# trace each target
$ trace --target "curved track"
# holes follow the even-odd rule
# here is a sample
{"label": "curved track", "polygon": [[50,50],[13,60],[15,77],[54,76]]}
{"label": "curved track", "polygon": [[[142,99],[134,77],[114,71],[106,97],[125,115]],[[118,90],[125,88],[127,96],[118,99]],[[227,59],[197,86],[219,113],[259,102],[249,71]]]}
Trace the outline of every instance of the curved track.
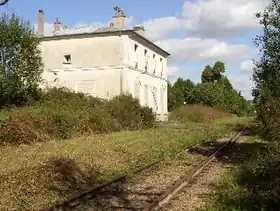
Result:
{"label": "curved track", "polygon": [[[104,184],[100,185],[82,193],[72,197],[67,200],[59,202],[48,208],[42,209],[42,211],[63,210],[140,210],[149,211],[158,209],[167,202],[179,191],[187,185],[204,169],[214,160],[218,153],[224,149],[232,142],[239,138],[240,134],[238,134],[230,139],[217,145],[211,151],[211,155],[204,159],[200,162],[193,165],[189,165],[180,169],[181,173],[181,177],[177,178],[170,173],[165,175],[163,171],[157,172],[156,167],[160,167],[162,159],[158,161],[135,170],[126,175],[117,178]],[[157,178],[154,179],[155,182],[144,188],[145,191],[138,191],[139,187],[143,190],[143,186],[147,183],[146,178],[154,174],[159,174]],[[159,178],[166,180],[164,184],[158,183]]]}

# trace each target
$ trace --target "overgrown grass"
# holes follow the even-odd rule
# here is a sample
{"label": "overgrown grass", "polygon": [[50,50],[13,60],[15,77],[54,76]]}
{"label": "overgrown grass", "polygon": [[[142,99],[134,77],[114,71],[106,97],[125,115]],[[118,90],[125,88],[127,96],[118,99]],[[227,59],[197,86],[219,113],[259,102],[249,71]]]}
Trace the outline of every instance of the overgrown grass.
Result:
{"label": "overgrown grass", "polygon": [[169,119],[175,121],[183,122],[183,123],[188,121],[201,122],[211,122],[211,121],[231,116],[228,112],[218,109],[201,105],[186,105],[181,107],[180,107],[171,112]]}
{"label": "overgrown grass", "polygon": [[214,191],[208,199],[207,204],[203,210],[213,210],[217,211],[230,210],[234,211],[268,210],[274,211],[279,210],[280,204],[280,145],[276,142],[269,142],[255,136],[252,136],[247,142],[240,155],[242,155],[240,158],[241,163],[239,164],[231,171],[227,174],[222,182],[214,186]]}
{"label": "overgrown grass", "polygon": [[139,102],[130,95],[123,95],[115,97],[108,101],[103,100],[87,96],[81,93],[74,93],[64,88],[60,89],[55,88],[43,93],[39,101],[25,107],[2,110],[0,117],[0,145],[15,144],[13,145],[34,143],[40,141],[45,141],[56,138],[61,139],[68,139],[79,135],[88,134],[94,134],[115,132],[123,130],[138,130],[152,128],[155,123],[155,116],[150,108],[140,106]]}
{"label": "overgrown grass", "polygon": [[245,118],[232,118],[221,121],[215,121],[211,123],[187,123],[185,129],[156,128],[142,131],[125,131],[108,134],[102,134],[90,136],[83,136],[66,140],[39,142],[31,145],[11,146],[2,147],[0,150],[1,157],[0,162],[0,189],[2,194],[0,201],[0,210],[10,210],[14,209],[25,210],[37,210],[52,203],[58,199],[67,197],[76,192],[103,181],[124,173],[136,167],[156,160],[165,157],[171,157],[189,146],[208,140],[212,140],[222,136],[229,135],[232,131],[233,126],[239,124],[246,124],[249,120]]}

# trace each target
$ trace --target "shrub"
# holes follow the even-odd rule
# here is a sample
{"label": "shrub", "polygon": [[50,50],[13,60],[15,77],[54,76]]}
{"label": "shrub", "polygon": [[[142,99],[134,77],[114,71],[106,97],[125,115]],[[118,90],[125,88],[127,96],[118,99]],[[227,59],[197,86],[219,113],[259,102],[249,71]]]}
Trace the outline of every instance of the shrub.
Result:
{"label": "shrub", "polygon": [[280,140],[280,132],[279,128],[280,124],[280,112],[279,108],[280,104],[280,98],[275,98],[277,99],[272,99],[267,102],[266,104],[262,104],[260,107],[261,112],[260,113],[260,117],[258,117],[262,120],[264,132],[264,136],[265,134],[269,140],[273,140],[277,141]]}
{"label": "shrub", "polygon": [[153,127],[155,121],[155,117],[151,109],[146,107],[142,107],[137,100],[130,95],[124,95],[118,96],[109,101],[103,100],[85,95],[81,93],[74,93],[67,89],[63,88],[55,88],[42,93],[39,101],[31,106],[11,109],[3,112],[4,117],[0,122],[0,141],[2,144],[11,143],[17,144],[34,142],[44,140],[51,138],[67,139],[77,135],[88,133],[94,134],[101,133],[108,133],[118,131],[125,129],[131,130],[142,129]]}
{"label": "shrub", "polygon": [[1,32],[0,41],[0,52],[1,56],[0,67],[0,81],[1,85],[0,94],[0,107],[12,105],[21,105],[27,102],[27,101],[38,97],[37,89],[41,76],[43,70],[40,52],[38,46],[40,42],[38,38],[37,38],[31,25],[20,20],[20,18],[14,14],[11,15],[3,14],[0,18],[0,28]]}
{"label": "shrub", "polygon": [[133,98],[132,96],[128,94],[129,95],[122,95],[114,97],[113,99],[108,102],[108,109],[113,118],[115,118],[124,129],[134,129],[132,130],[146,128],[147,126],[151,127],[155,121],[155,117],[151,109],[147,107],[141,107],[138,100]]}
{"label": "shrub", "polygon": [[229,113],[222,110],[217,109],[200,105],[185,105],[172,111],[170,115],[170,120],[174,120],[182,122],[192,121],[197,122],[207,122],[226,117],[230,115]]}
{"label": "shrub", "polygon": [[24,118],[14,114],[12,114],[5,120],[0,122],[0,144],[28,144],[34,142],[43,140],[43,136],[41,136],[41,133],[37,130],[35,130],[36,126],[36,121],[32,121],[32,119],[28,118]]}

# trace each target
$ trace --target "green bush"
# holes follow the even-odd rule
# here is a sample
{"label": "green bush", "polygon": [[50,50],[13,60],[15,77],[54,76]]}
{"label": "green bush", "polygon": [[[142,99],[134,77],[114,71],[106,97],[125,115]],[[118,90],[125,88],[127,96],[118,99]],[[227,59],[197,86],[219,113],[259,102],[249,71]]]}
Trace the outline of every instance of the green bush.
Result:
{"label": "green bush", "polygon": [[259,113],[259,117],[261,121],[262,119],[263,127],[264,131],[263,132],[267,139],[268,138],[270,140],[279,141],[280,139],[280,132],[279,128],[280,124],[280,98],[275,98],[277,99],[272,99],[268,101],[264,104],[261,104],[259,108],[261,112]]}
{"label": "green bush", "polygon": [[248,109],[248,106],[246,101],[236,90],[232,89],[225,83],[219,82],[215,82],[217,83],[201,83],[195,86],[192,90],[189,95],[189,103],[192,104],[200,104],[225,110],[229,111],[230,113],[235,114],[240,116],[246,114]]}
{"label": "green bush", "polygon": [[40,43],[31,25],[22,21],[19,17],[14,14],[10,15],[2,14],[0,18],[0,29],[1,33],[0,40],[0,53],[1,57],[0,64],[0,82],[1,86],[0,93],[0,107],[14,105],[24,105],[28,100],[37,99],[38,95],[37,91],[38,83],[41,79],[41,74],[43,69],[40,52],[38,47]]}
{"label": "green bush", "polygon": [[155,117],[151,109],[147,107],[142,107],[137,99],[134,99],[131,95],[127,94],[129,95],[122,95],[114,97],[113,99],[108,102],[108,110],[112,117],[115,118],[124,129],[130,129],[132,130],[141,129],[153,126],[154,120],[155,122]]}
{"label": "green bush", "polygon": [[28,107],[14,108],[1,113],[4,117],[0,121],[0,143],[5,144],[12,144],[29,143],[50,139],[67,139],[79,135],[87,133],[95,134],[100,133],[108,133],[123,130],[133,130],[150,128],[154,126],[155,121],[155,117],[151,109],[146,107],[142,107],[137,100],[130,95],[123,95],[115,97],[111,100],[107,101],[87,96],[81,93],[74,93],[67,89],[63,88],[54,88],[41,93],[39,101]]}

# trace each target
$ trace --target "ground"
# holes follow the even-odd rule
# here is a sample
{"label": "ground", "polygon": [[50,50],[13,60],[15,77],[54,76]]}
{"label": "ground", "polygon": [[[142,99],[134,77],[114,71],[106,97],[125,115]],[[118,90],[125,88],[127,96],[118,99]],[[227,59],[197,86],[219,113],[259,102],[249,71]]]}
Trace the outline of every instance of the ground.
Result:
{"label": "ground", "polygon": [[67,197],[88,187],[98,183],[129,171],[134,168],[164,157],[171,158],[177,153],[189,147],[202,142],[212,140],[232,134],[237,124],[246,124],[249,120],[246,118],[235,118],[237,117],[209,123],[186,123],[183,128],[178,129],[164,128],[159,128],[142,131],[125,131],[117,133],[76,138],[74,139],[39,143],[32,145],[23,145],[19,147],[7,147],[0,149],[1,158],[0,165],[0,186],[1,192],[6,193],[1,196],[0,205],[0,210],[21,209],[30,209],[35,210],[51,204],[58,199]]}

